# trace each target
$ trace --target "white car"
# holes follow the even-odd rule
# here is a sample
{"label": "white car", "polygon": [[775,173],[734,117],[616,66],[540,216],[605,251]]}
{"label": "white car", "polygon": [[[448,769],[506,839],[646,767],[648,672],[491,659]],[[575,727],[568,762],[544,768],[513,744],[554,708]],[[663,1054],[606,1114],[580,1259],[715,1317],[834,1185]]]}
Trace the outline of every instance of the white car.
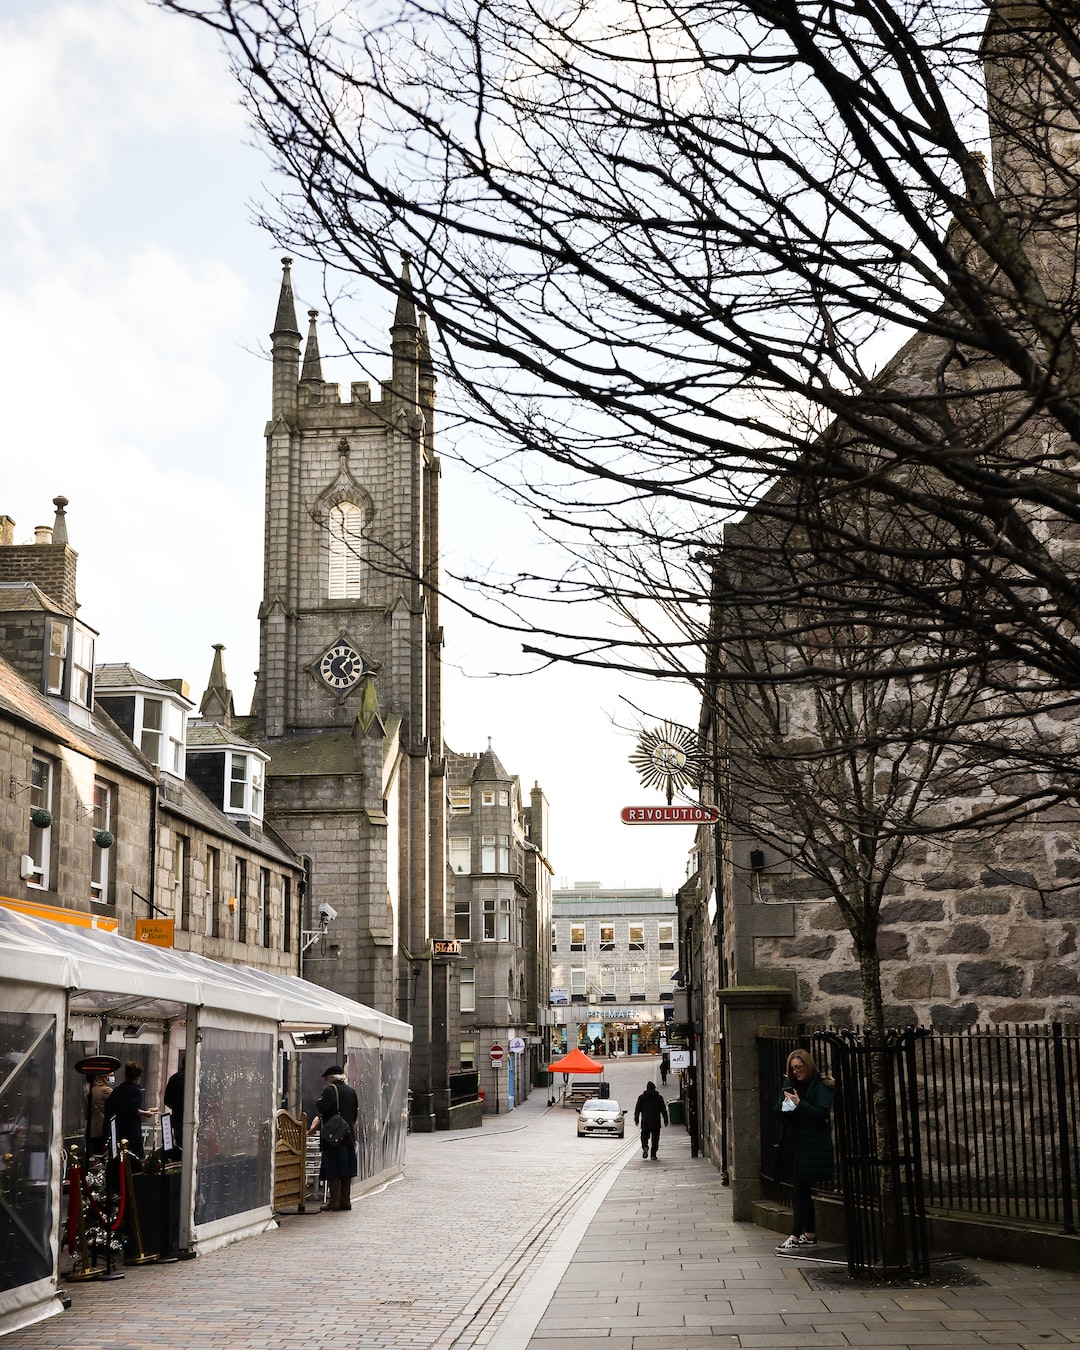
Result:
{"label": "white car", "polygon": [[577,1122],[577,1133],[579,1137],[589,1135],[604,1135],[623,1138],[625,1130],[625,1113],[616,1100],[608,1098],[595,1098],[585,1101],[581,1106]]}

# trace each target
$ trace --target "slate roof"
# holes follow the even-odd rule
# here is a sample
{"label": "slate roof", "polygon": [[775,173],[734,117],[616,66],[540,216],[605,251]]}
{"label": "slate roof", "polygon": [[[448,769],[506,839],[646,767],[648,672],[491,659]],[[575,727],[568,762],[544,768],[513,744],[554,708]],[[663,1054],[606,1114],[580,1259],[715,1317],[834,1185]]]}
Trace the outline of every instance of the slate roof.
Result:
{"label": "slate roof", "polygon": [[482,781],[495,780],[510,782],[513,778],[505,769],[490,746],[482,755],[473,774],[473,781]]}
{"label": "slate roof", "polygon": [[247,850],[259,853],[292,867],[299,866],[298,857],[281,841],[280,836],[264,827],[263,831],[250,834],[223,812],[191,781],[170,779],[159,801],[159,810],[164,815],[178,816],[192,824],[231,841]]}
{"label": "slate roof", "polygon": [[167,696],[181,699],[193,706],[193,701],[179,692],[172,686],[145,674],[127,663],[105,663],[96,666],[94,671],[95,687],[99,692],[107,693],[132,688],[156,690]]}
{"label": "slate roof", "polygon": [[62,607],[32,582],[26,581],[0,583],[0,611],[16,612],[37,611],[56,613],[62,612]]}
{"label": "slate roof", "polygon": [[104,711],[99,709],[90,715],[90,725],[86,727],[66,716],[55,704],[36,689],[0,655],[0,713],[39,731],[45,737],[145,781],[156,782],[155,769]]}
{"label": "slate roof", "polygon": [[191,722],[188,727],[187,744],[189,749],[224,748],[243,748],[265,753],[260,746],[217,723]]}

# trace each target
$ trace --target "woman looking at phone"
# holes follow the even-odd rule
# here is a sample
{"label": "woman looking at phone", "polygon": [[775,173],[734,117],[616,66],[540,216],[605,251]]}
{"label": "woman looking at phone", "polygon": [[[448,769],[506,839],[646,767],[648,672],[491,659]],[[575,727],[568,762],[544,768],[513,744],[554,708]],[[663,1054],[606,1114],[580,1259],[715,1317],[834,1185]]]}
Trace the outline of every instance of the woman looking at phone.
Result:
{"label": "woman looking at phone", "polygon": [[806,1050],[796,1049],[788,1056],[782,1094],[774,1109],[781,1131],[778,1155],[778,1181],[790,1181],[793,1191],[792,1233],[776,1250],[784,1252],[813,1247],[817,1244],[812,1186],[831,1180],[833,1173],[833,1150],[830,1123],[833,1080],[819,1072],[813,1057]]}

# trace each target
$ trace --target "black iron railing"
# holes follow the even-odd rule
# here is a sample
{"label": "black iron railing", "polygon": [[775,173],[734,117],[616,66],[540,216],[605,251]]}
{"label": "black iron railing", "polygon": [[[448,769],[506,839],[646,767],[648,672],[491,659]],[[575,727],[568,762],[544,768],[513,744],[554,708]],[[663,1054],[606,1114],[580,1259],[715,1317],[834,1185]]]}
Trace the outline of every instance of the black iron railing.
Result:
{"label": "black iron railing", "polygon": [[[913,1037],[910,1056],[902,1078],[896,1078],[898,1137],[906,1156],[918,1157],[922,1198],[927,1208],[991,1220],[1010,1219],[1042,1225],[1068,1233],[1077,1232],[1080,1173],[1080,1027],[1056,1024],[921,1031]],[[759,1035],[759,1098],[763,1177],[773,1189],[771,1142],[777,1126],[773,1115],[787,1054],[798,1045],[809,1050],[822,1068],[840,1080],[837,1037],[828,1031],[764,1027]],[[841,1134],[841,1104],[837,1102],[834,1118],[838,1154],[854,1145]],[[782,1200],[789,1198],[782,1186],[774,1194]]]}

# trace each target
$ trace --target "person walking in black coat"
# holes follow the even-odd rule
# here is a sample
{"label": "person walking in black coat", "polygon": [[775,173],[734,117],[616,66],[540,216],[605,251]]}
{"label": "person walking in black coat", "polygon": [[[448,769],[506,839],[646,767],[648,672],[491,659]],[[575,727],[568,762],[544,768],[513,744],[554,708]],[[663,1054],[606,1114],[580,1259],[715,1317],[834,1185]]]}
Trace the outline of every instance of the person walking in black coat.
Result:
{"label": "person walking in black coat", "polygon": [[634,1112],[634,1123],[640,1125],[640,1134],[643,1158],[657,1159],[661,1124],[668,1125],[668,1113],[665,1101],[652,1082],[648,1082],[644,1091],[637,1100]]}
{"label": "person walking in black coat", "polygon": [[831,1180],[834,1166],[830,1116],[833,1093],[833,1080],[819,1072],[812,1056],[806,1050],[798,1049],[789,1054],[782,1094],[774,1109],[781,1131],[776,1180],[791,1182],[793,1192],[792,1233],[776,1250],[786,1252],[815,1246],[817,1242],[812,1186]]}

